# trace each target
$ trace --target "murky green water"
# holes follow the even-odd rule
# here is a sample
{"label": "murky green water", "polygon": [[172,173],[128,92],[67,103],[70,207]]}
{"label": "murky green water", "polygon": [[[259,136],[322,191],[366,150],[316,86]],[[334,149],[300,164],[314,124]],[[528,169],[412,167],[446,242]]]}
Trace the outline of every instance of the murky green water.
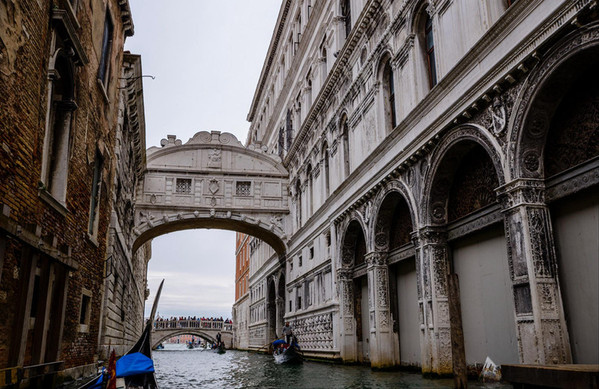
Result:
{"label": "murky green water", "polygon": [[[424,379],[418,374],[399,372],[375,372],[364,366],[349,366],[305,361],[302,365],[276,365],[272,356],[268,355],[229,350],[223,355],[199,349],[187,350],[184,345],[167,345],[165,350],[158,350],[153,352],[157,379],[161,389],[182,388],[282,388],[290,389],[321,388],[331,389],[336,388],[445,388],[454,386],[452,380],[434,380]],[[488,385],[487,387],[498,389],[507,387],[500,385]],[[485,387],[474,383],[470,387]]]}

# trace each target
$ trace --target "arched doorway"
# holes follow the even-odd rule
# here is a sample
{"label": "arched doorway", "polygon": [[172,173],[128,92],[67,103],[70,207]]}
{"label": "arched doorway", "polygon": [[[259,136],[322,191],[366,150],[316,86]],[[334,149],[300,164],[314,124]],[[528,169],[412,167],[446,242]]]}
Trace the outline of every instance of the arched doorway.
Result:
{"label": "arched doorway", "polygon": [[[546,133],[538,141],[538,147],[542,149],[542,173],[547,191],[546,200],[549,208],[557,261],[557,273],[568,331],[573,363],[599,364],[599,247],[598,243],[599,229],[599,185],[588,178],[599,171],[599,76],[596,70],[599,65],[599,43],[593,47],[581,52],[568,59],[548,77],[538,95],[537,99],[542,101],[549,98],[557,104],[544,114],[552,118],[545,129]],[[532,116],[542,108],[541,103],[533,102]]]}
{"label": "arched doorway", "polygon": [[[498,170],[499,163],[496,154],[489,152],[494,149],[483,141],[484,137],[480,135],[471,135],[460,137],[458,129],[453,141],[447,142],[441,149],[440,157],[436,162],[430,197],[432,220],[447,238],[448,296],[449,308],[459,301],[462,310],[449,315],[450,326],[455,327],[461,323],[466,365],[473,366],[483,363],[488,355],[496,363],[519,363],[518,342],[515,321],[511,274],[507,250],[507,242],[500,208],[495,191],[503,181]],[[451,281],[457,279],[459,286],[452,289]],[[452,328],[452,339],[457,332]]]}
{"label": "arched doorway", "polygon": [[421,336],[419,314],[418,280],[416,266],[415,252],[411,237],[414,226],[409,206],[403,195],[397,191],[391,191],[384,198],[379,209],[376,227],[376,249],[387,252],[387,260],[389,264],[389,294],[393,333],[399,355],[399,364],[406,366],[421,366],[421,347],[420,342]]}
{"label": "arched doorway", "polygon": [[366,257],[367,246],[364,231],[361,224],[358,220],[352,220],[347,226],[341,247],[342,253],[342,270],[339,274],[343,274],[343,298],[346,334],[344,359],[351,361],[366,362],[370,360],[370,314],[368,285]]}

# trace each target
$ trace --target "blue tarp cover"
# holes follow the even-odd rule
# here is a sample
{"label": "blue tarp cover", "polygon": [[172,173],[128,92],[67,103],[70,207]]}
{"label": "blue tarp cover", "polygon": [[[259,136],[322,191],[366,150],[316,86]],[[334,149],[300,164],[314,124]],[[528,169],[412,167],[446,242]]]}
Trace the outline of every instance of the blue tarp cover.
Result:
{"label": "blue tarp cover", "polygon": [[142,374],[154,372],[154,368],[153,361],[149,358],[143,354],[138,352],[122,356],[116,363],[116,376],[120,378],[120,377],[124,377]]}
{"label": "blue tarp cover", "polygon": [[286,342],[284,340],[280,339],[276,340],[271,344],[276,347],[276,346],[280,346],[282,344],[286,344]]}

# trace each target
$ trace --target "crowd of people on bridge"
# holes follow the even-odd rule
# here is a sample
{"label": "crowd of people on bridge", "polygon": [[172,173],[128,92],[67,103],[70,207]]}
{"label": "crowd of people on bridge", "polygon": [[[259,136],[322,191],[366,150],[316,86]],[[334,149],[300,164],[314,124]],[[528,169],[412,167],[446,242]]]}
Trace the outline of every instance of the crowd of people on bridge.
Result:
{"label": "crowd of people on bridge", "polygon": [[153,326],[158,329],[177,328],[194,328],[217,329],[221,329],[230,330],[233,323],[229,318],[223,319],[223,317],[218,317],[178,316],[164,317],[157,315]]}

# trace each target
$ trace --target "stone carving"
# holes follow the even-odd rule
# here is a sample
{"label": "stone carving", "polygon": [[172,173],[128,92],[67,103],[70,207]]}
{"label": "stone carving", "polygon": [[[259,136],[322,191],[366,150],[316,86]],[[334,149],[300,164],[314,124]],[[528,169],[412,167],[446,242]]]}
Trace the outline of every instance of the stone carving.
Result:
{"label": "stone carving", "polygon": [[532,209],[528,210],[530,237],[532,252],[532,256],[536,275],[540,277],[553,277],[553,272],[550,263],[548,241],[547,243],[546,229],[543,210],[538,209]]}
{"label": "stone carving", "polygon": [[221,149],[213,148],[208,154],[208,167],[213,168],[218,168],[222,167],[221,153]]}
{"label": "stone carving", "polygon": [[491,119],[491,132],[497,137],[503,135],[506,129],[507,125],[507,117],[506,108],[500,96],[496,96],[493,100],[492,104],[488,108]]}
{"label": "stone carving", "polygon": [[176,138],[176,135],[167,135],[167,137],[166,139],[162,139],[160,143],[162,147],[166,147],[179,146],[182,144],[182,141]]}
{"label": "stone carving", "polygon": [[211,179],[209,182],[209,184],[208,188],[211,194],[212,192],[213,196],[215,194],[219,191],[220,185],[219,186],[219,181],[215,179]]}
{"label": "stone carving", "polygon": [[332,313],[319,314],[303,318],[297,319],[293,321],[294,334],[304,350],[329,350],[333,348],[333,328]]}

